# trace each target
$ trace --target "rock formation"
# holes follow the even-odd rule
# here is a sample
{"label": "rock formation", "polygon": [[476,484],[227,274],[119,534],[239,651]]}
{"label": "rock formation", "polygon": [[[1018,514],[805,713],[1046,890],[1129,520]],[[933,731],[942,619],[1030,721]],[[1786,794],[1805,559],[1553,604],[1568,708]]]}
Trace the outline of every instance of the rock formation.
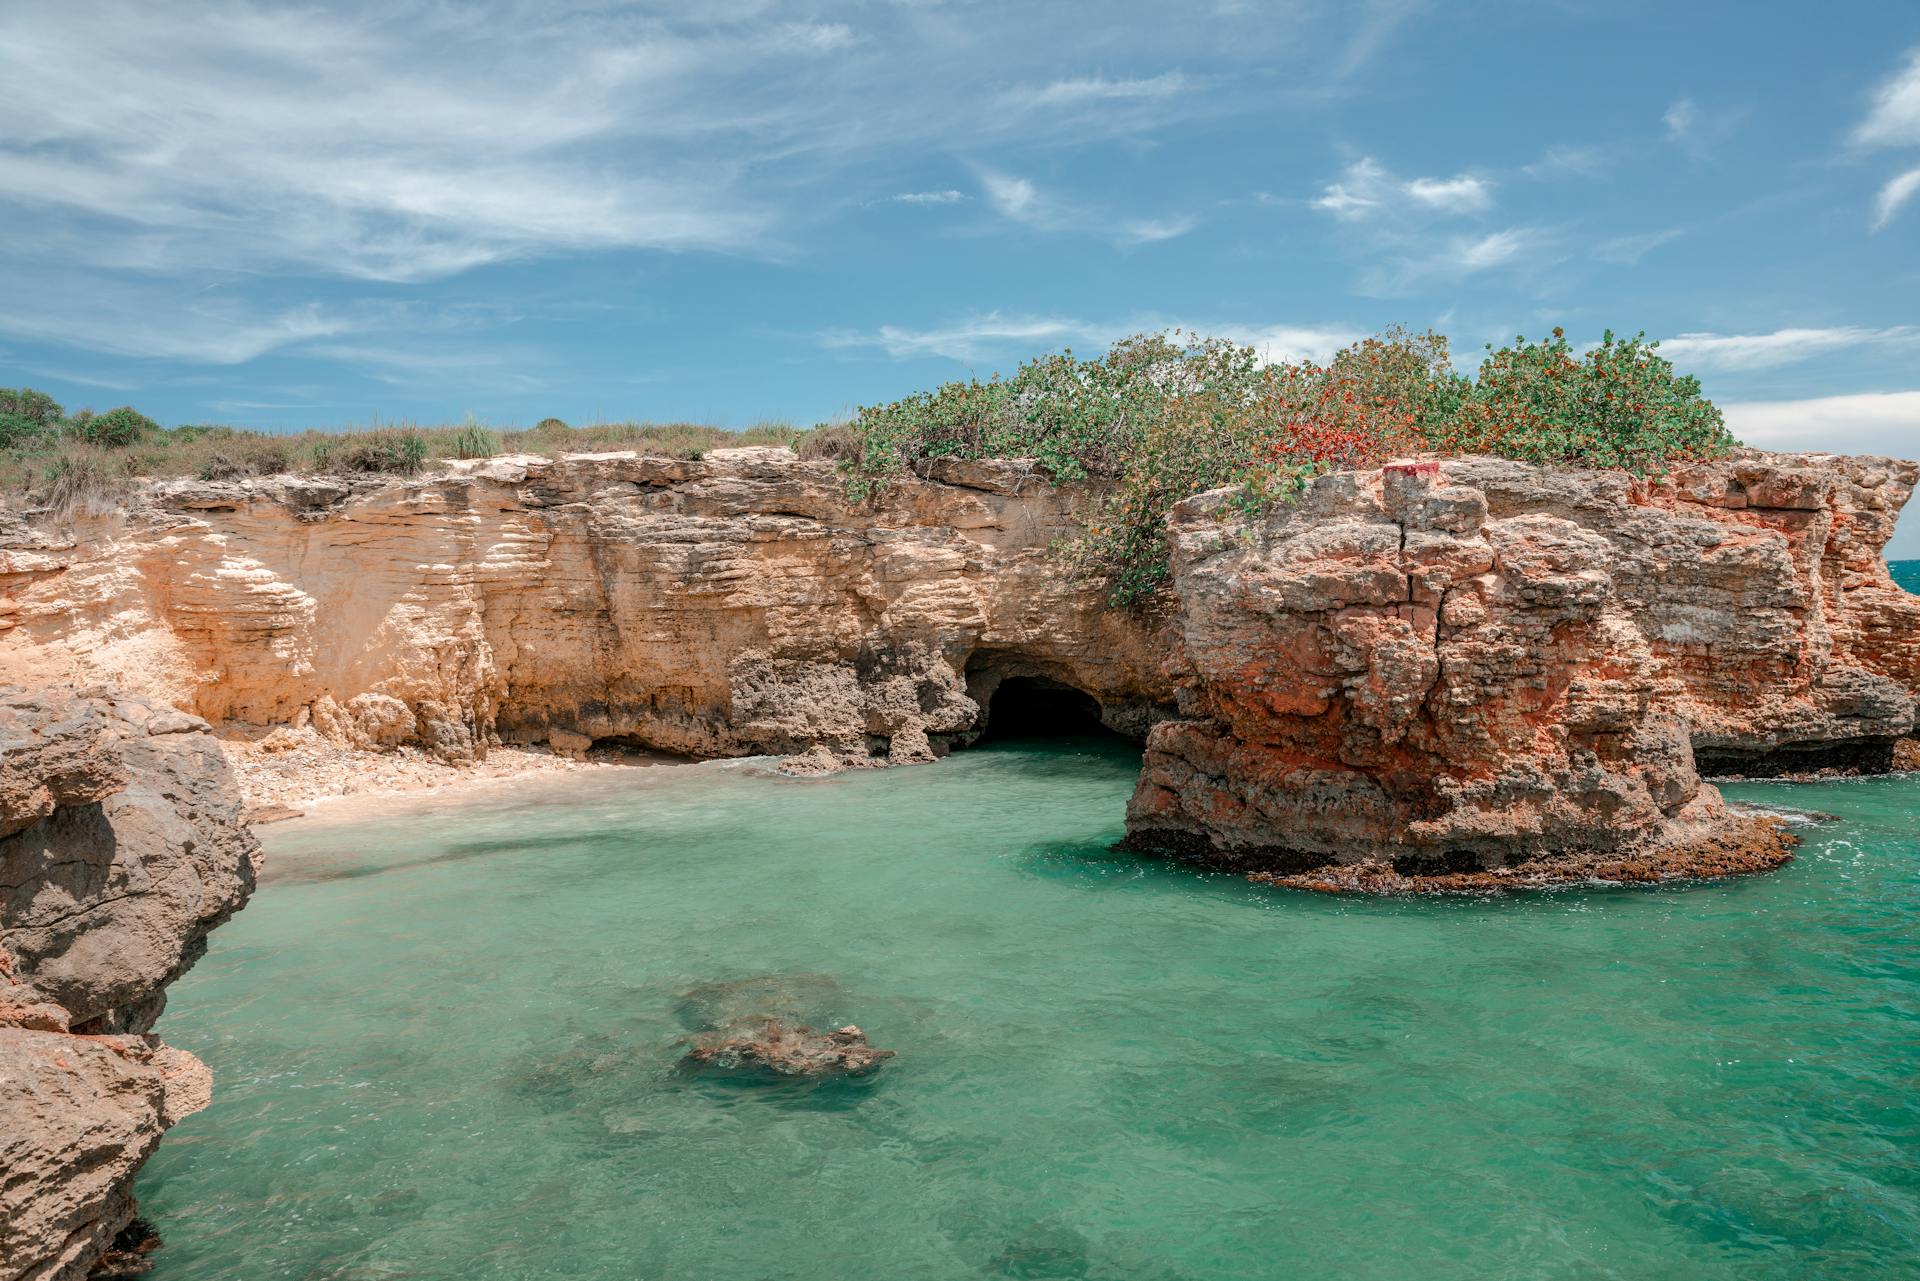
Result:
{"label": "rock formation", "polygon": [[1110,725],[1138,737],[1172,695],[1150,627],[1104,607],[1099,589],[1066,581],[1048,546],[1073,531],[1072,494],[1053,489],[1023,463],[949,463],[892,487],[877,507],[850,504],[832,464],[799,462],[785,449],[732,449],[692,462],[621,455],[494,459],[421,480],[304,478],[152,484],[121,514],[81,519],[69,533],[20,524],[0,531],[0,655],[17,678],[38,684],[115,680],[221,724],[311,724],[329,737],[369,747],[415,742],[456,761],[482,755],[492,742],[550,742],[566,753],[608,740],[703,756],[827,750],[836,756],[921,761],[976,729],[979,706],[1005,676],[1051,677],[1096,696]]}
{"label": "rock formation", "polygon": [[871,1046],[862,1028],[849,1024],[825,1032],[779,1016],[747,1020],[692,1037],[684,1061],[691,1066],[732,1071],[762,1071],[781,1076],[823,1077],[866,1074],[896,1052]]}
{"label": "rock formation", "polygon": [[165,1003],[164,987],[204,953],[206,934],[243,904],[252,888],[257,847],[239,820],[239,799],[223,753],[202,720],[140,699],[0,689],[0,1172],[0,1281],[82,1278],[133,1217],[132,1178],[167,1128],[210,1098],[211,1074],[193,1055],[166,1046],[148,1032]]}
{"label": "rock formation", "polygon": [[1324,865],[1392,862],[1397,873],[1468,872],[1561,856],[1586,869],[1592,855],[1676,851],[1718,848],[1725,831],[1744,824],[1761,846],[1778,845],[1778,830],[1729,816],[1716,790],[1699,782],[1694,747],[1765,770],[1770,762],[1883,761],[1913,728],[1920,675],[1920,601],[1894,587],[1879,555],[1920,468],[1890,460],[1748,454],[1644,483],[1618,473],[1556,471],[1485,459],[1420,462],[1324,477],[1248,530],[1221,518],[1228,495],[1200,495],[1174,512],[1182,716],[1154,726],[1128,820],[1131,843],[1289,873]]}
{"label": "rock formation", "polygon": [[1501,867],[1549,854],[1627,855],[1721,842],[1728,816],[1701,773],[1886,767],[1913,726],[1920,678],[1920,603],[1891,583],[1879,554],[1920,470],[1897,460],[1745,452],[1653,481],[1476,458],[1322,476],[1296,501],[1249,523],[1223,494],[1192,498],[1174,513],[1174,590],[1153,618],[1107,608],[1098,587],[1072,581],[1050,548],[1076,531],[1076,496],[1019,462],[941,462],[856,505],[833,468],[778,449],[737,449],[687,462],[620,454],[490,459],[424,478],[295,478],[151,484],[119,514],[0,527],[0,660],[35,684],[113,679],[228,727],[299,725],[371,750],[409,742],[462,761],[500,742],[545,743],[570,756],[607,742],[705,755],[786,753],[805,771],[855,761],[919,762],[974,739],[1001,684],[1083,691],[1108,726],[1148,743],[1128,823],[1133,843],[1278,869],[1388,859],[1410,873]]}

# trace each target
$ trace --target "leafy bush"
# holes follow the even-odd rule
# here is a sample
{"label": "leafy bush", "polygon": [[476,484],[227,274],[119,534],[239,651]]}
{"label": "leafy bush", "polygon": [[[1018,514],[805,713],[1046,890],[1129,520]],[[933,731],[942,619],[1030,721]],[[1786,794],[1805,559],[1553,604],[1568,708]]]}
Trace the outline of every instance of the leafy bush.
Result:
{"label": "leafy bush", "polygon": [[1376,465],[1399,454],[1481,452],[1540,462],[1652,472],[1673,461],[1716,456],[1734,444],[1695,379],[1677,376],[1641,337],[1623,343],[1612,336],[1577,360],[1559,330],[1551,343],[1490,351],[1476,384],[1454,372],[1444,336],[1396,328],[1338,351],[1324,367],[1307,361],[1266,365],[1251,348],[1176,334],[1128,338],[1099,361],[1076,360],[1069,352],[1022,364],[1012,378],[958,382],[861,411],[835,448],[854,499],[870,496],[894,475],[940,457],[1028,457],[1056,482],[1093,481],[1084,535],[1070,548],[1075,564],[1103,578],[1115,603],[1138,603],[1156,592],[1169,575],[1165,514],[1181,499],[1214,487],[1239,485],[1242,507],[1254,510],[1296,492],[1320,471]]}
{"label": "leafy bush", "polygon": [[162,430],[156,422],[130,407],[123,406],[99,415],[77,420],[70,426],[75,435],[94,444],[111,449],[122,449],[136,444],[144,437]]}
{"label": "leafy bush", "polygon": [[539,421],[532,430],[536,432],[558,432],[563,433],[571,430],[568,424],[562,419],[555,417],[548,417]]}
{"label": "leafy bush", "polygon": [[18,449],[37,441],[45,432],[43,425],[36,419],[21,414],[0,412],[0,449]]}
{"label": "leafy bush", "polygon": [[1622,469],[1641,475],[1659,472],[1672,462],[1721,456],[1737,442],[1725,428],[1720,410],[1702,396],[1698,378],[1678,375],[1643,333],[1622,341],[1610,331],[1584,357],[1576,355],[1560,327],[1546,343],[1516,338],[1516,346],[1490,351],[1462,411],[1430,435],[1435,447],[1449,453],[1486,453],[1533,462]]}
{"label": "leafy bush", "polygon": [[63,409],[51,396],[30,388],[0,388],[0,417],[16,417],[33,423],[42,429],[55,427],[64,415]]}

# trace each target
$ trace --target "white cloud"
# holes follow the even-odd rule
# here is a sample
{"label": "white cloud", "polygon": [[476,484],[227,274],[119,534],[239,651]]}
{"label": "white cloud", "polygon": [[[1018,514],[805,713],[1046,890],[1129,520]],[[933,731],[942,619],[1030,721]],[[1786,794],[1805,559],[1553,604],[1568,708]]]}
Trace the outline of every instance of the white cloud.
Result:
{"label": "white cloud", "polygon": [[1612,162],[1609,152],[1601,147],[1555,144],[1548,147],[1539,160],[1523,167],[1523,172],[1536,179],[1547,179],[1566,176],[1591,177],[1604,172]]}
{"label": "white cloud", "polygon": [[988,201],[997,212],[1014,221],[1041,226],[1046,229],[1057,220],[1052,202],[1042,198],[1032,180],[982,168],[979,175]]}
{"label": "white cloud", "polygon": [[1883,393],[1869,393],[1784,401],[1727,403],[1720,406],[1730,430],[1746,443],[1761,448],[1893,455],[1912,458],[1920,454],[1920,390]]}
{"label": "white cloud", "polygon": [[1122,221],[1116,229],[1115,238],[1123,244],[1146,244],[1172,239],[1186,234],[1198,225],[1198,220],[1190,215],[1171,218]]}
{"label": "white cloud", "polygon": [[1065,318],[1036,316],[1005,316],[995,310],[945,327],[918,329],[885,324],[875,331],[830,330],[818,336],[822,346],[839,349],[877,347],[896,360],[937,356],[965,362],[980,360],[990,353],[1015,347],[1026,355],[1098,334],[1084,322]]}
{"label": "white cloud", "polygon": [[1313,207],[1342,218],[1358,218],[1384,205],[1392,184],[1383,167],[1369,157],[1354,162],[1347,167],[1341,180],[1327,184],[1321,196],[1312,202]]}
{"label": "white cloud", "polygon": [[1920,49],[1910,54],[1906,66],[1893,74],[1875,90],[1870,111],[1854,131],[1853,139],[1856,144],[1865,147],[1894,147],[1920,145]]}
{"label": "white cloud", "polygon": [[1197,218],[1187,215],[1159,218],[1113,219],[1041,191],[1031,180],[982,166],[977,170],[988,205],[1004,218],[1044,233],[1082,233],[1106,239],[1120,246],[1136,246],[1168,240],[1186,234],[1199,224]]}
{"label": "white cloud", "polygon": [[1443,211],[1455,213],[1469,213],[1483,211],[1491,206],[1492,200],[1488,184],[1482,179],[1463,174],[1450,179],[1418,178],[1407,184],[1407,193],[1418,203]]}
{"label": "white cloud", "polygon": [[1661,354],[1687,368],[1723,371],[1742,371],[1783,366],[1830,352],[1871,344],[1920,343],[1920,328],[1905,326],[1876,329],[1854,326],[1818,328],[1787,328],[1764,334],[1732,335],[1693,332],[1661,340]]}
{"label": "white cloud", "polygon": [[1875,214],[1872,229],[1876,232],[1886,227],[1901,209],[1920,189],[1920,167],[1899,175],[1887,182],[1876,197]]}
{"label": "white cloud", "polygon": [[1682,141],[1691,135],[1700,118],[1699,109],[1691,98],[1683,98],[1673,103],[1663,115],[1662,119],[1670,141]]}
{"label": "white cloud", "polygon": [[956,189],[899,193],[890,198],[893,202],[917,205],[938,205],[962,202],[967,198],[964,193]]}
{"label": "white cloud", "polygon": [[966,318],[950,325],[920,329],[888,325],[872,331],[831,330],[818,336],[821,345],[833,349],[875,348],[898,360],[936,356],[969,363],[991,359],[1016,360],[1065,346],[1103,348],[1129,335],[1180,330],[1193,334],[1218,337],[1256,349],[1262,359],[1271,362],[1305,359],[1324,361],[1340,348],[1363,337],[1357,330],[1338,326],[1251,326],[1229,323],[1200,324],[1170,323],[1156,316],[1098,322],[1063,316],[1010,315],[995,311]]}
{"label": "white cloud", "polygon": [[1038,88],[1018,90],[1008,95],[1009,100],[1026,107],[1057,109],[1118,102],[1167,99],[1182,92],[1188,87],[1185,77],[1175,71],[1148,78],[1117,80],[1095,77],[1059,80]]}
{"label": "white cloud", "polygon": [[1491,186],[1485,179],[1463,172],[1450,178],[1420,177],[1405,182],[1397,178],[1371,157],[1364,157],[1347,165],[1339,179],[1326,185],[1311,206],[1343,220],[1354,221],[1385,213],[1423,211],[1445,214],[1467,214],[1483,212],[1493,205]]}

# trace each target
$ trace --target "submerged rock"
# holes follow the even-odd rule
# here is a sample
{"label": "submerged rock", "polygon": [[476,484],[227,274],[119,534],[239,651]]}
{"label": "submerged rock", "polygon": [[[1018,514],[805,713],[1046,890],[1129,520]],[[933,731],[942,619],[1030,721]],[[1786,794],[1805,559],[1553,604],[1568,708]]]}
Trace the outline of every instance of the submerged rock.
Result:
{"label": "submerged rock", "polygon": [[809,1076],[856,1075],[869,1072],[897,1052],[871,1046],[862,1028],[849,1024],[825,1032],[775,1016],[693,1036],[685,1060],[689,1064],[726,1070],[761,1069],[785,1076]]}

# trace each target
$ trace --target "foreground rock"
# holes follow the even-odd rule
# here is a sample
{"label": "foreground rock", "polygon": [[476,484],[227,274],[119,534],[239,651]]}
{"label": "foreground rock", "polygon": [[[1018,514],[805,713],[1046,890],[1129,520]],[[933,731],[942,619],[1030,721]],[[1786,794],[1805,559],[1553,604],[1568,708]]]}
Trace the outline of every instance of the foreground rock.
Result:
{"label": "foreground rock", "polygon": [[[1750,767],[1839,756],[1884,769],[1914,724],[1920,676],[1920,601],[1894,586],[1879,555],[1920,468],[1888,460],[1750,454],[1646,484],[1620,474],[1563,472],[1477,458],[1327,476],[1248,531],[1222,520],[1230,496],[1205,495],[1181,505],[1174,518],[1182,715],[1154,726],[1127,819],[1131,844],[1309,880],[1317,887],[1402,888],[1406,876],[1525,868],[1524,879],[1645,879],[1702,872],[1696,851],[1751,840],[1725,855],[1736,872],[1778,863],[1776,841],[1733,815],[1696,769],[1695,751]],[[1336,865],[1393,866],[1399,872],[1321,872]]]}
{"label": "foreground rock", "polygon": [[815,1077],[865,1074],[896,1053],[871,1046],[863,1030],[850,1024],[824,1032],[784,1018],[768,1017],[693,1036],[684,1061],[693,1066],[733,1071],[762,1070],[779,1075]]}
{"label": "foreground rock", "polygon": [[0,1172],[0,1280],[63,1281],[84,1276],[133,1219],[132,1179],[166,1129],[210,1100],[211,1074],[193,1055],[165,1046],[148,1031],[164,1006],[166,986],[204,953],[207,933],[243,905],[253,886],[257,846],[239,821],[239,798],[223,754],[201,721],[144,701],[0,690]]}

